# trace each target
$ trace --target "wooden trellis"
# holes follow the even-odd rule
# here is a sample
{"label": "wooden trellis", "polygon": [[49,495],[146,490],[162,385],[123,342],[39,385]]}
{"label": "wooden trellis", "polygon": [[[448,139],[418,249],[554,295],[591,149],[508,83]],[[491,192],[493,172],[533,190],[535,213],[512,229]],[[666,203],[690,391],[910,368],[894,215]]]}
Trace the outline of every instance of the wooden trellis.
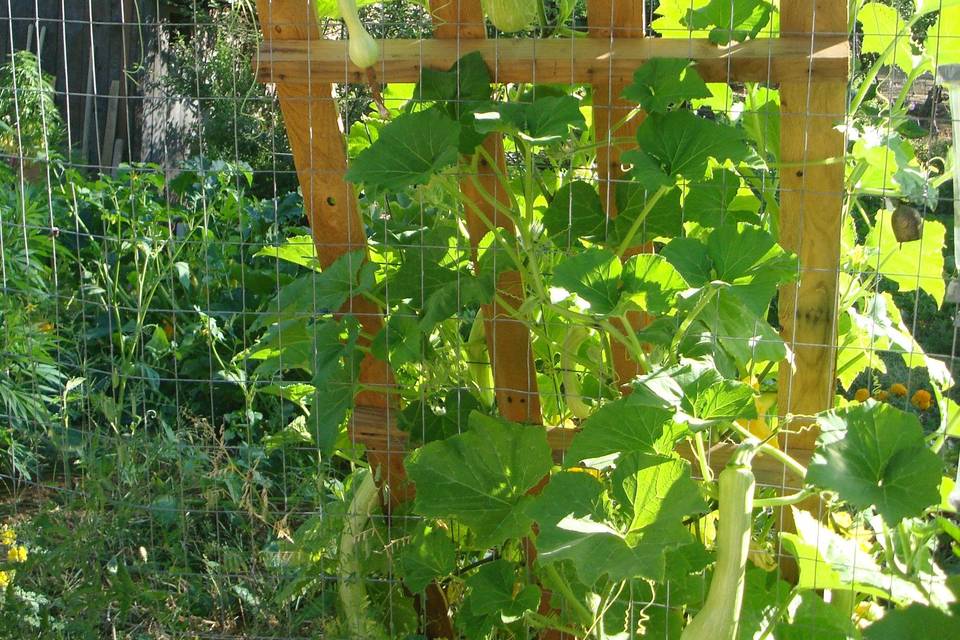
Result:
{"label": "wooden trellis", "polygon": [[[654,57],[691,58],[706,81],[769,83],[779,87],[781,102],[780,160],[787,168],[780,172],[780,244],[800,256],[801,272],[798,282],[781,288],[779,306],[782,334],[794,355],[794,363],[780,366],[778,407],[781,420],[812,414],[832,406],[835,382],[837,291],[843,182],[844,137],[836,128],[844,112],[848,74],[847,3],[834,0],[781,0],[780,7],[781,36],[720,48],[706,40],[643,38],[646,28],[643,0],[588,0],[589,38],[487,40],[480,0],[430,0],[435,39],[381,41],[382,57],[375,70],[380,82],[418,82],[423,68],[446,70],[465,53],[479,51],[487,62],[493,81],[592,84],[597,142],[633,135],[641,119],[635,118],[618,131],[609,130],[631,106],[618,99],[622,89],[642,62]],[[345,40],[321,40],[309,0],[256,0],[265,42],[256,63],[260,80],[276,84],[320,264],[326,267],[345,253],[367,248],[355,190],[343,179],[347,166],[346,147],[332,94],[334,83],[366,82],[365,73],[350,64]],[[396,428],[390,365],[368,355],[361,366],[360,382],[379,390],[359,393],[351,420],[351,435],[366,446],[371,464],[379,468],[395,502],[411,496],[402,463],[406,435]],[[493,370],[498,410],[507,418],[521,423],[541,423],[530,337],[526,328],[492,303],[485,309],[487,343]],[[597,156],[601,195],[611,218],[617,210],[607,187],[619,174],[620,146],[601,143]],[[808,459],[817,434],[798,417],[780,444],[801,461]],[[350,300],[342,311],[357,316],[368,333],[374,336],[382,326],[381,310],[362,298]],[[755,469],[759,481],[780,486],[790,483],[781,466],[760,458]],[[497,290],[507,300],[523,298],[519,273],[502,273]],[[478,193],[470,179],[460,185],[481,211],[500,226],[508,225]],[[638,371],[623,353],[614,353],[615,369],[624,380]],[[467,210],[467,225],[473,249],[487,229]],[[548,433],[555,450],[564,450],[572,431],[556,429]],[[504,162],[500,135],[492,134],[484,143],[491,156]],[[496,192],[495,177],[481,162],[479,181],[491,192]],[[712,465],[722,467],[730,453],[722,448],[712,451]]]}

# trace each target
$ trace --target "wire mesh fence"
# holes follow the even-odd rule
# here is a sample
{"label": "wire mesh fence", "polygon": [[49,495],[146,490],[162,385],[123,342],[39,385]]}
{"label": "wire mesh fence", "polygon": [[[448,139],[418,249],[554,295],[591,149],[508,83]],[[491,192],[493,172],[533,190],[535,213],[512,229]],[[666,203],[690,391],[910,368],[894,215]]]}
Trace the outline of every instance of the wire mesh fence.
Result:
{"label": "wire mesh fence", "polygon": [[[327,0],[132,0],[82,3],[0,0],[0,284],[0,638],[518,638],[949,637],[958,632],[957,401],[954,377],[960,284],[955,256],[953,109],[960,101],[960,5],[949,0],[833,3],[747,0],[361,2],[357,25],[347,2]],[[357,64],[361,26],[375,38],[369,67]]]}

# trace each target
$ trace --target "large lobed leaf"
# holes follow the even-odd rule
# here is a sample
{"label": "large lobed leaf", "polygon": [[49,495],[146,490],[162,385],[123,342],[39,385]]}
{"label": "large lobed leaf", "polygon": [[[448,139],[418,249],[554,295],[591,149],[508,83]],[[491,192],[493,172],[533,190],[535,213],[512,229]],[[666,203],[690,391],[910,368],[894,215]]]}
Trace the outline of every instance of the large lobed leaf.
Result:
{"label": "large lobed leaf", "polygon": [[942,466],[941,459],[926,446],[923,430],[917,417],[887,404],[869,401],[820,414],[817,419],[821,432],[807,475],[808,481],[824,489],[836,491],[842,499],[861,510],[874,507],[889,525],[897,525],[903,518],[918,516],[928,507],[939,502],[939,488]]}
{"label": "large lobed leaf", "polygon": [[364,185],[370,195],[399,190],[427,182],[434,175],[457,161],[461,125],[440,108],[435,107],[427,110],[402,115],[381,129],[379,138],[369,147],[363,150],[351,163],[346,175],[348,181]]}
{"label": "large lobed leaf", "polygon": [[405,462],[410,478],[416,483],[417,493],[414,508],[417,513],[427,516],[457,518],[474,531],[477,546],[483,548],[495,546],[511,538],[519,538],[529,533],[531,521],[524,508],[532,498],[525,494],[548,473],[552,465],[551,452],[544,429],[510,423],[475,412],[470,415],[468,432],[444,440],[432,442],[413,452]]}

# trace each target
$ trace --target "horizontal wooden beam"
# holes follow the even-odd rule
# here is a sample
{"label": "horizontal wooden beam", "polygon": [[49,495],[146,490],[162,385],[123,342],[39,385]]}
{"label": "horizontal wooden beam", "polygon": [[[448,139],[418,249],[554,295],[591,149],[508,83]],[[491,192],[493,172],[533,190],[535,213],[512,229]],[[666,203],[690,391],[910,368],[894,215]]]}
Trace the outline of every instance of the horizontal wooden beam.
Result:
{"label": "horizontal wooden beam", "polygon": [[[602,80],[606,82],[629,82],[638,66],[651,58],[682,58],[696,61],[699,72],[707,82],[762,82],[772,84],[793,80],[846,79],[848,71],[849,45],[845,36],[806,36],[754,40],[726,47],[718,47],[705,39],[597,38],[468,40],[464,39],[380,40],[381,58],[375,69],[380,82],[418,82],[421,68],[445,70],[466,53],[479,51],[486,61],[494,81],[505,83],[522,82],[584,84]],[[265,42],[254,62],[259,81],[282,83],[366,83],[366,73],[349,62],[346,40],[275,40]]]}
{"label": "horizontal wooden beam", "polygon": [[[407,434],[396,427],[396,412],[379,407],[356,407],[350,425],[351,436],[357,441],[366,444],[368,453],[387,459],[391,457],[403,458],[406,454]],[[796,490],[802,487],[802,483],[794,476],[776,459],[761,454],[754,458],[752,466],[758,485]],[[574,428],[547,428],[547,439],[558,463],[562,460],[563,454],[579,430]],[[722,471],[737,448],[733,443],[718,443],[707,452],[710,466],[715,475]],[[693,475],[699,478],[699,472],[692,449],[687,444],[681,444],[676,450],[681,456],[694,464]],[[792,457],[803,465],[808,465],[812,452],[805,450],[790,451]]]}

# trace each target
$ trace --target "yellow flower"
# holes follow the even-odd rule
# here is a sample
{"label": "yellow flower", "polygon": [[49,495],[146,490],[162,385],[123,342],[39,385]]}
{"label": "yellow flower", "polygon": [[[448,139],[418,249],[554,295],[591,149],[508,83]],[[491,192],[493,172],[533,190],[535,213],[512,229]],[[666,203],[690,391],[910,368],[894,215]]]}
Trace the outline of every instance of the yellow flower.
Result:
{"label": "yellow flower", "polygon": [[11,572],[5,571],[0,571],[0,589],[5,589],[9,585],[12,580],[12,576]]}
{"label": "yellow flower", "polygon": [[21,563],[26,561],[28,555],[27,550],[24,546],[14,546],[9,548],[7,555],[8,561],[14,563]]}
{"label": "yellow flower", "polygon": [[864,402],[870,398],[870,391],[865,388],[860,388],[855,392],[854,399],[859,402]]}
{"label": "yellow flower", "polygon": [[890,395],[888,391],[884,390],[878,390],[874,396],[875,399],[879,401],[884,402],[888,401]]}
{"label": "yellow flower", "polygon": [[911,399],[911,404],[922,411],[928,410],[932,405],[932,396],[928,391],[920,389],[914,393]]}
{"label": "yellow flower", "polygon": [[7,525],[2,525],[0,528],[0,544],[7,546],[13,546],[16,542],[16,534],[14,530]]}
{"label": "yellow flower", "polygon": [[899,383],[892,384],[889,389],[889,392],[893,395],[901,397],[905,397],[907,394],[907,388],[903,384]]}

